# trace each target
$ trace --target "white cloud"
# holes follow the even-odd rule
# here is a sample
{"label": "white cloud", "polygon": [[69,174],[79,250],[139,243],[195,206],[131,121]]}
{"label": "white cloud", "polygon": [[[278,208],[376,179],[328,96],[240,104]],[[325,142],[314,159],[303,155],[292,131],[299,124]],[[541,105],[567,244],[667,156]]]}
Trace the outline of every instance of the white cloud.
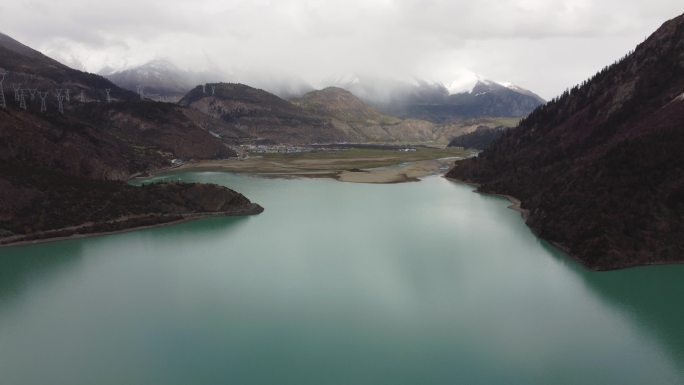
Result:
{"label": "white cloud", "polygon": [[470,70],[497,80],[515,82],[549,98],[582,80],[628,51],[666,20],[682,13],[681,0],[605,0],[600,2],[588,0],[513,0],[509,1],[387,0],[207,0],[193,1],[171,0],[123,0],[95,3],[91,0],[26,0],[0,5],[0,24],[6,33],[68,64],[96,72],[105,66],[118,67],[140,64],[157,57],[169,58],[181,66],[201,70],[221,68],[226,73],[265,77],[294,76],[316,83],[335,75],[350,73],[403,77],[417,76],[447,82]]}

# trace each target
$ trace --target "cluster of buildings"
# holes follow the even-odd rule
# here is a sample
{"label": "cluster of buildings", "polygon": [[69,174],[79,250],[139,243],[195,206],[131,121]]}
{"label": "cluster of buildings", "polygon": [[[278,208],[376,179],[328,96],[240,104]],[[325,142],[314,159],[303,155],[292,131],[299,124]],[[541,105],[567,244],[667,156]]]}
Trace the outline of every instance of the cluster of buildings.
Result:
{"label": "cluster of buildings", "polygon": [[242,145],[237,152],[242,158],[242,154],[258,154],[279,153],[283,154],[296,153],[311,152],[318,149],[310,148],[312,147],[283,144],[276,145]]}

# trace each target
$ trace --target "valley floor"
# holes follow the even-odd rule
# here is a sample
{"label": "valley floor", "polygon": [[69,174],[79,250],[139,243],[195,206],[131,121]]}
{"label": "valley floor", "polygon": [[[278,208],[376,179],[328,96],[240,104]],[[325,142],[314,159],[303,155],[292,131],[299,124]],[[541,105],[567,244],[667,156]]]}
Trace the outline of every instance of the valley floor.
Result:
{"label": "valley floor", "polygon": [[393,149],[355,149],[299,153],[289,154],[264,154],[240,160],[235,159],[203,161],[194,161],[175,168],[174,171],[217,171],[254,174],[272,177],[296,177],[333,178],[343,182],[366,183],[398,183],[416,181],[422,177],[446,171],[455,160],[473,156],[470,150],[454,149],[418,148],[414,151],[404,152]]}

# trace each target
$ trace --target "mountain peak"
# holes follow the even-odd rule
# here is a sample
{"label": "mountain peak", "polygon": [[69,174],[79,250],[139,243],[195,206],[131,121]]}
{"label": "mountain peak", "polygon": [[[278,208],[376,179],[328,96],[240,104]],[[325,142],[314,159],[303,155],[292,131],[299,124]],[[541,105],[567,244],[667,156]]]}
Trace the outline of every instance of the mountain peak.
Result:
{"label": "mountain peak", "polygon": [[444,85],[450,94],[468,93],[472,93],[473,89],[481,82],[489,82],[484,77],[478,74],[473,72],[468,71],[463,74],[455,79],[444,83]]}
{"label": "mountain peak", "polygon": [[541,102],[543,99],[534,93],[522,87],[507,81],[498,82],[487,78],[482,75],[468,71],[456,79],[449,82],[443,83],[450,95],[463,94],[474,94],[487,92],[491,90],[505,88],[517,93],[538,98]]}
{"label": "mountain peak", "polygon": [[138,67],[138,68],[143,69],[153,70],[160,71],[167,71],[171,72],[182,71],[174,64],[166,59],[157,58],[150,61]]}
{"label": "mountain peak", "polygon": [[321,90],[312,91],[297,99],[294,102],[308,110],[323,114],[330,114],[334,115],[342,113],[356,115],[366,117],[379,114],[367,106],[363,101],[348,90],[338,87],[328,87]]}

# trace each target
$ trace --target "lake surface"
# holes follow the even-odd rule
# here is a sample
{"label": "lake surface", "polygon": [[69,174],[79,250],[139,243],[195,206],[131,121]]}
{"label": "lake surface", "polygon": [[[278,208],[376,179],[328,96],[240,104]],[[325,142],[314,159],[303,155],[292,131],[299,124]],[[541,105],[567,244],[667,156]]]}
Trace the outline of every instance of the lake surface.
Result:
{"label": "lake surface", "polygon": [[661,266],[602,273],[589,272],[533,235],[506,200],[472,193],[471,188],[435,176],[418,183],[391,185],[344,184],[330,180],[282,180],[218,173],[179,173],[182,180],[219,183],[234,188],[265,207],[263,215],[245,218],[217,218],[129,233],[0,250],[0,384],[102,385],[183,384],[285,385],[578,384],[684,384],[684,266]]}

